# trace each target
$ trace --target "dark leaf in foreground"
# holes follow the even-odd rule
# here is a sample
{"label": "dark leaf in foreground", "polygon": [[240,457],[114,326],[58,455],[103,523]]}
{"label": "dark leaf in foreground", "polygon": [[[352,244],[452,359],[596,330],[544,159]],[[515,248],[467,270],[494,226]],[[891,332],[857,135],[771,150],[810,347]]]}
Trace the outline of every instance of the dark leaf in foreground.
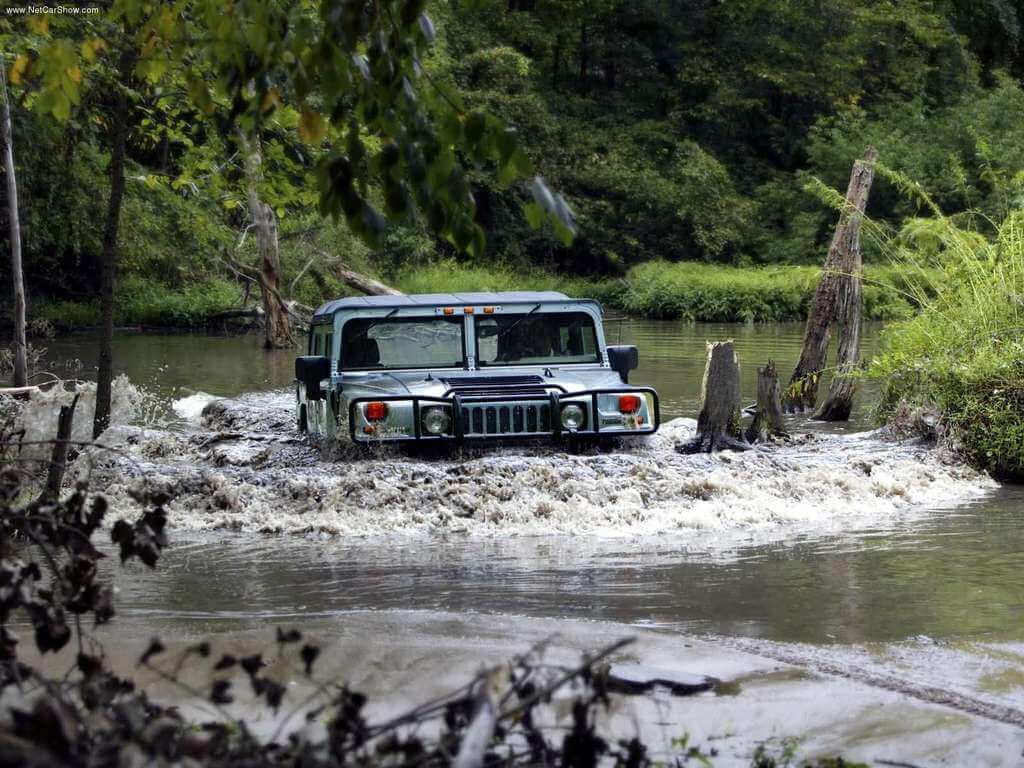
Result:
{"label": "dark leaf in foreground", "polygon": [[307,644],[303,646],[300,652],[301,657],[304,664],[306,676],[310,676],[312,673],[313,666],[320,653],[320,647]]}

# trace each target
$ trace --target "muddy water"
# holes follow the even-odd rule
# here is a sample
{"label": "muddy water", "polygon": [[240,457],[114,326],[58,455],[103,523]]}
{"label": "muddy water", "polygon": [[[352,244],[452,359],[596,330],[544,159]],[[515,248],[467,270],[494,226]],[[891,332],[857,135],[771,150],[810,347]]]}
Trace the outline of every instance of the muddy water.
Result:
{"label": "muddy water", "polygon": [[[638,345],[640,352],[640,369],[632,374],[632,381],[656,387],[662,399],[662,409],[666,417],[695,416],[707,340],[734,339],[739,356],[745,394],[755,394],[756,367],[774,358],[781,372],[791,371],[799,355],[803,326],[795,322],[751,325],[649,321],[613,316],[604,323],[607,342]],[[116,367],[147,390],[171,398],[199,390],[225,397],[289,386],[293,380],[294,352],[288,351],[264,352],[256,335],[241,338],[230,336],[162,335],[122,333],[117,340]],[[96,358],[96,339],[86,334],[58,339],[46,343],[49,363],[56,374],[89,378]],[[863,355],[868,358],[877,349],[881,324],[867,323],[863,332]],[[869,382],[854,414],[854,426],[867,426],[872,387]]]}
{"label": "muddy water", "polygon": [[[571,456],[543,449],[513,449],[432,462],[389,455],[360,460],[328,455],[290,438],[292,353],[262,353],[255,339],[125,335],[118,340],[117,360],[131,379],[156,396],[162,415],[142,429],[124,428],[116,435],[133,459],[106,467],[116,497],[140,480],[175,482],[185,490],[171,512],[173,545],[155,574],[134,566],[118,576],[119,631],[124,637],[246,635],[276,624],[298,624],[357,645],[388,647],[388,664],[411,664],[436,643],[458,644],[477,634],[507,638],[492,655],[516,650],[516,633],[548,633],[562,621],[585,646],[586,626],[652,631],[695,645],[694,635],[708,637],[707,655],[736,651],[878,686],[932,701],[920,687],[956,691],[963,712],[1024,712],[1024,488],[999,487],[917,444],[896,445],[866,434],[872,390],[866,386],[852,424],[836,431],[795,420],[792,428],[816,433],[787,449],[712,457],[680,457],[671,444],[693,432],[692,420],[673,420],[658,437],[608,455]],[[787,372],[799,354],[800,325],[720,326],[612,320],[607,325],[608,341],[638,344],[642,363],[633,380],[658,387],[666,419],[694,415],[707,338],[734,338],[743,364],[744,393],[754,394],[754,367],[771,357]],[[941,708],[909,743],[896,725],[870,725],[885,744],[915,744],[915,752],[890,751],[880,756],[931,756],[932,729],[951,727]],[[95,357],[90,338],[73,338],[49,345],[55,370]],[[236,400],[228,418],[200,420],[197,391]],[[878,327],[868,327],[867,354],[877,347]],[[857,732],[838,745],[848,750],[865,736]],[[822,696],[785,689],[778,696]],[[765,723],[760,709],[749,722]]]}
{"label": "muddy water", "polygon": [[[123,586],[129,608],[150,615],[237,619],[239,597],[253,617],[284,617],[377,608],[483,612],[600,619],[702,632],[813,642],[888,641],[920,636],[1024,640],[1024,489],[999,487],[943,463],[921,448],[885,444],[859,436],[821,434],[809,443],[770,453],[683,458],[671,452],[672,435],[683,435],[693,424],[673,423],[658,444],[626,449],[620,455],[571,457],[515,450],[448,463],[392,458],[360,462],[327,460],[305,446],[226,441],[207,446],[208,437],[227,428],[272,437],[289,435],[290,395],[292,352],[264,353],[255,338],[124,335],[118,339],[117,358],[123,372],[166,405],[188,403],[194,391],[241,399],[242,423],[178,423],[130,439],[141,465],[122,469],[135,477],[176,478],[192,489],[171,519],[179,529],[163,570],[170,578],[130,580]],[[642,363],[633,380],[658,387],[666,419],[695,412],[706,339],[734,338],[744,367],[744,393],[753,393],[755,365],[773,357],[785,372],[799,353],[801,325],[709,325],[611,319],[605,327],[609,341],[638,344]],[[92,338],[75,337],[50,343],[50,364],[59,372],[75,359],[92,360]],[[867,429],[871,390],[867,387],[850,429]],[[879,327],[866,327],[866,355],[877,348]],[[209,591],[166,587],[177,583],[218,585]],[[304,534],[266,538],[265,531]],[[620,488],[641,487],[636,497]]]}

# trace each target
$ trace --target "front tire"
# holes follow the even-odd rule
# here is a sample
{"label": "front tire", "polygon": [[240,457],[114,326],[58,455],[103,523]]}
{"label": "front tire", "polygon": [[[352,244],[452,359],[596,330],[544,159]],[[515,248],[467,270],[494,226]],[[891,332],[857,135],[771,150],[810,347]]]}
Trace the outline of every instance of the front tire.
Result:
{"label": "front tire", "polygon": [[307,407],[305,403],[303,403],[298,405],[297,428],[300,433],[308,433],[308,422]]}

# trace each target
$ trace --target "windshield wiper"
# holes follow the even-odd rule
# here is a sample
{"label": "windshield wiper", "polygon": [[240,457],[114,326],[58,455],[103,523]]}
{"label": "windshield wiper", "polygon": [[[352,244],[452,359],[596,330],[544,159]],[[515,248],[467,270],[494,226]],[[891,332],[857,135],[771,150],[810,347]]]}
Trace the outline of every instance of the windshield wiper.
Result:
{"label": "windshield wiper", "polygon": [[540,309],[542,305],[537,303],[529,312],[523,315],[502,331],[495,337],[495,343],[496,343],[505,337],[521,323]]}

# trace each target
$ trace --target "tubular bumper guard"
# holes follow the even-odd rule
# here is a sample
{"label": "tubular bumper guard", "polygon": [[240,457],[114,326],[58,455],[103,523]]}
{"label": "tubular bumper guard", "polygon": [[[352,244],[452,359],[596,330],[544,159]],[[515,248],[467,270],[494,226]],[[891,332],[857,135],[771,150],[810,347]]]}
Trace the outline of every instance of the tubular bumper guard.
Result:
{"label": "tubular bumper guard", "polygon": [[[654,434],[660,426],[660,403],[656,390],[650,387],[625,386],[618,388],[589,389],[570,393],[555,391],[546,394],[524,395],[476,395],[469,397],[453,394],[440,397],[409,395],[366,396],[353,399],[348,406],[349,435],[353,442],[362,443],[376,442],[443,441],[463,442],[479,440],[558,439],[565,437],[592,438]],[[648,421],[641,427],[632,428],[606,423],[603,430],[599,401],[601,395],[639,395],[647,405]],[[451,422],[447,431],[440,434],[425,433],[422,424],[422,411],[432,406],[448,407]],[[401,406],[401,412],[411,417],[393,425],[391,413],[381,422],[369,422],[360,406],[371,402]],[[569,430],[562,426],[561,409],[570,404],[584,406],[585,421],[579,429]],[[532,417],[535,429],[528,429]],[[362,431],[366,427],[373,427],[370,433]],[[512,429],[520,424],[525,429]]]}

